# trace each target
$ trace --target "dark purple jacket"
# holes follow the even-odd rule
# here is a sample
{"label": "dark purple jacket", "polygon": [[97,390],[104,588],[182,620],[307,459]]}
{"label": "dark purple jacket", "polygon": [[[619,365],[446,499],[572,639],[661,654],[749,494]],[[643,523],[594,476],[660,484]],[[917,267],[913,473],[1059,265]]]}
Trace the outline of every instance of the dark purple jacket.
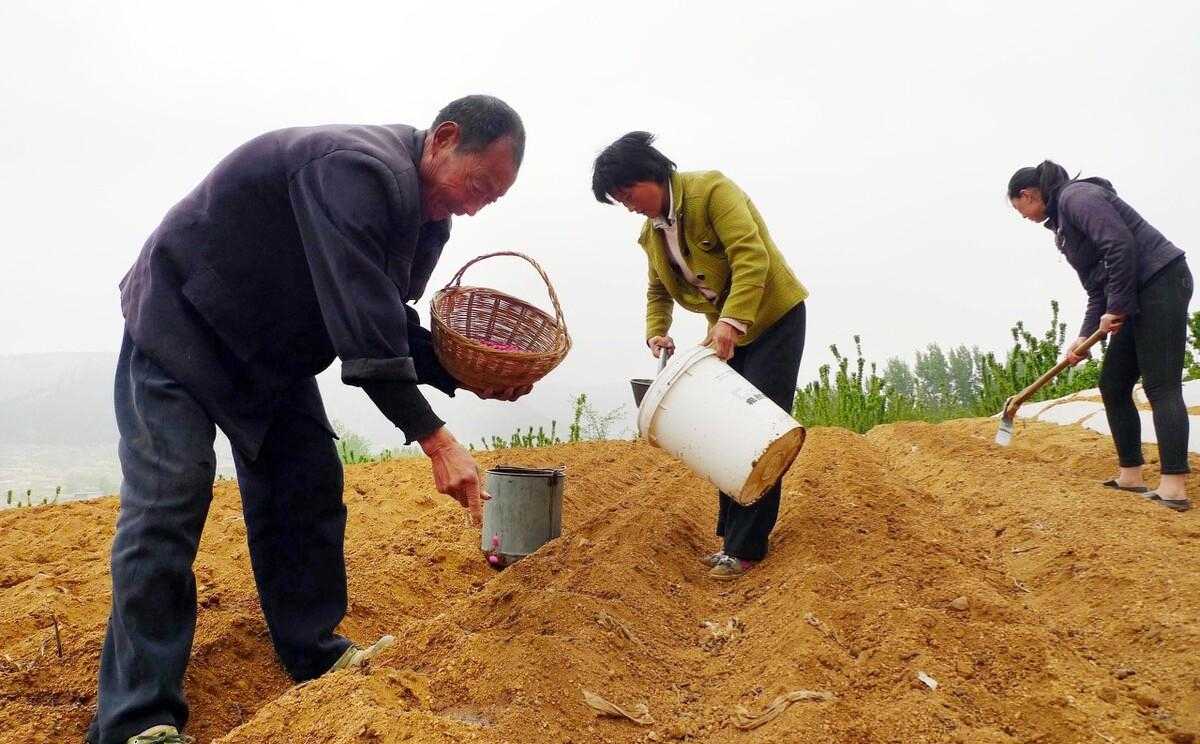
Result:
{"label": "dark purple jacket", "polygon": [[449,221],[422,223],[418,171],[425,133],[403,125],[333,126],[285,129],[261,135],[232,152],[186,197],[172,208],[150,238],[121,284],[122,309],[132,342],[173,376],[201,403],[238,448],[255,458],[275,412],[284,405],[308,414],[329,429],[314,376],[339,357],[343,382],[363,387],[384,413],[412,439],[422,437],[442,424],[415,385],[427,382],[451,394],[457,384],[435,360],[428,330],[420,327],[415,309],[406,303],[420,298],[449,234]]}
{"label": "dark purple jacket", "polygon": [[1097,329],[1101,315],[1107,312],[1132,316],[1138,313],[1138,292],[1154,275],[1184,254],[1117,195],[1111,183],[1100,177],[1067,182],[1047,202],[1047,227],[1055,232],[1057,246],[1077,272],[1088,296],[1087,307],[1079,336],[1089,336]]}

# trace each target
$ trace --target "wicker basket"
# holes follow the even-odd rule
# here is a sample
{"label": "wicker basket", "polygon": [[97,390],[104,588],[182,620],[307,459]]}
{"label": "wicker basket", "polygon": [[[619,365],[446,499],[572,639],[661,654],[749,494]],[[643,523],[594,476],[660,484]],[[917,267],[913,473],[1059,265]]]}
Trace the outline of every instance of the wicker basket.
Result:
{"label": "wicker basket", "polygon": [[[498,389],[527,386],[541,379],[558,365],[569,351],[571,343],[558,297],[545,272],[532,258],[517,252],[497,252],[477,257],[464,265],[447,285],[433,296],[431,303],[432,331],[435,352],[443,367],[464,386],[475,390]],[[556,313],[554,318],[529,303],[493,289],[461,285],[463,274],[472,264],[496,256],[516,256],[529,262],[545,282]],[[520,350],[503,350],[490,347],[483,341],[514,346]]]}

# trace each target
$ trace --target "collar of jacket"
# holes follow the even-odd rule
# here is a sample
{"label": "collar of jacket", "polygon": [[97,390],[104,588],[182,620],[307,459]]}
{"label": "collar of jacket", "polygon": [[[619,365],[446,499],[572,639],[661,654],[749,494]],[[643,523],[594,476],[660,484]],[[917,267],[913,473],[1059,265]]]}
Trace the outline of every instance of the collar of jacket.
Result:
{"label": "collar of jacket", "polygon": [[681,174],[677,171],[672,171],[669,181],[672,200],[671,208],[674,214],[675,221],[682,220],[683,211],[684,183]]}
{"label": "collar of jacket", "polygon": [[1044,196],[1046,212],[1046,219],[1042,225],[1052,231],[1057,231],[1058,227],[1058,198],[1061,193],[1062,187],[1067,184],[1063,184],[1053,189],[1051,193]]}
{"label": "collar of jacket", "polygon": [[419,174],[419,168],[428,131],[429,130],[414,130],[412,136],[412,145],[410,153],[412,157],[414,166]]}
{"label": "collar of jacket", "polygon": [[[671,209],[674,213],[675,222],[679,225],[680,234],[682,234],[683,207],[684,193],[684,181],[679,172],[675,171],[669,176],[669,187],[671,191]],[[638,243],[644,246],[648,244],[649,237],[657,232],[656,219],[647,217],[644,221],[642,231],[639,236]],[[688,252],[685,244],[681,243],[681,250],[686,256]],[[662,219],[666,220],[669,215],[663,215]]]}
{"label": "collar of jacket", "polygon": [[[423,153],[424,146],[427,138],[428,130],[413,130],[410,154],[417,173],[418,203],[420,202],[420,163]],[[448,237],[452,218],[448,217],[443,221],[423,222],[425,231],[443,236],[442,240],[443,244]]]}
{"label": "collar of jacket", "polygon": [[1096,185],[1115,195],[1117,190],[1109,180],[1099,177],[1080,178],[1076,177],[1068,180],[1055,187],[1046,202],[1046,209],[1047,219],[1045,226],[1050,229],[1057,230],[1059,223],[1059,198],[1065,188],[1076,183],[1087,183]]}
{"label": "collar of jacket", "polygon": [[1051,189],[1049,193],[1044,195],[1047,219],[1044,225],[1049,229],[1057,231],[1059,224],[1059,198],[1064,188],[1075,182],[1078,179],[1069,179],[1060,183]]}

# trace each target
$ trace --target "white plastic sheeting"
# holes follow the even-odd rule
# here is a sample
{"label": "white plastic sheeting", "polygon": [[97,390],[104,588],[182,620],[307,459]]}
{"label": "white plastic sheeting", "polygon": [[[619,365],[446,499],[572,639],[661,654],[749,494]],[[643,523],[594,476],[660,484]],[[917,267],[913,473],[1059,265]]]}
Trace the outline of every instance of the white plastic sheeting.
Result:
{"label": "white plastic sheeting", "polygon": [[[1019,409],[1017,417],[1021,419],[1035,420],[1063,425],[1079,425],[1105,435],[1111,434],[1098,389],[1092,389],[1078,392],[1060,399],[1026,404]],[[1184,382],[1183,389],[1185,404],[1189,407],[1200,406],[1200,380]],[[1142,438],[1144,443],[1157,443],[1151,411],[1139,411],[1142,422]],[[1200,415],[1190,415],[1189,451],[1200,453]],[[1143,405],[1148,400],[1139,384],[1134,391],[1134,401]]]}

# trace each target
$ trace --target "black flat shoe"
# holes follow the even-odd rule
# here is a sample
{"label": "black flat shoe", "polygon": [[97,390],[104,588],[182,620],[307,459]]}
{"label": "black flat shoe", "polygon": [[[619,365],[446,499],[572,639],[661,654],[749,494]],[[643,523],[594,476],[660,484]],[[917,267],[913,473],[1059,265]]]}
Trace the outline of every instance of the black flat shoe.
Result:
{"label": "black flat shoe", "polygon": [[1107,488],[1141,494],[1145,494],[1150,490],[1145,486],[1128,487],[1120,486],[1115,479],[1111,479],[1102,483],[1101,485]]}
{"label": "black flat shoe", "polygon": [[1164,506],[1177,512],[1184,512],[1189,511],[1192,507],[1190,499],[1164,499],[1155,492],[1149,491],[1142,495],[1146,499]]}

